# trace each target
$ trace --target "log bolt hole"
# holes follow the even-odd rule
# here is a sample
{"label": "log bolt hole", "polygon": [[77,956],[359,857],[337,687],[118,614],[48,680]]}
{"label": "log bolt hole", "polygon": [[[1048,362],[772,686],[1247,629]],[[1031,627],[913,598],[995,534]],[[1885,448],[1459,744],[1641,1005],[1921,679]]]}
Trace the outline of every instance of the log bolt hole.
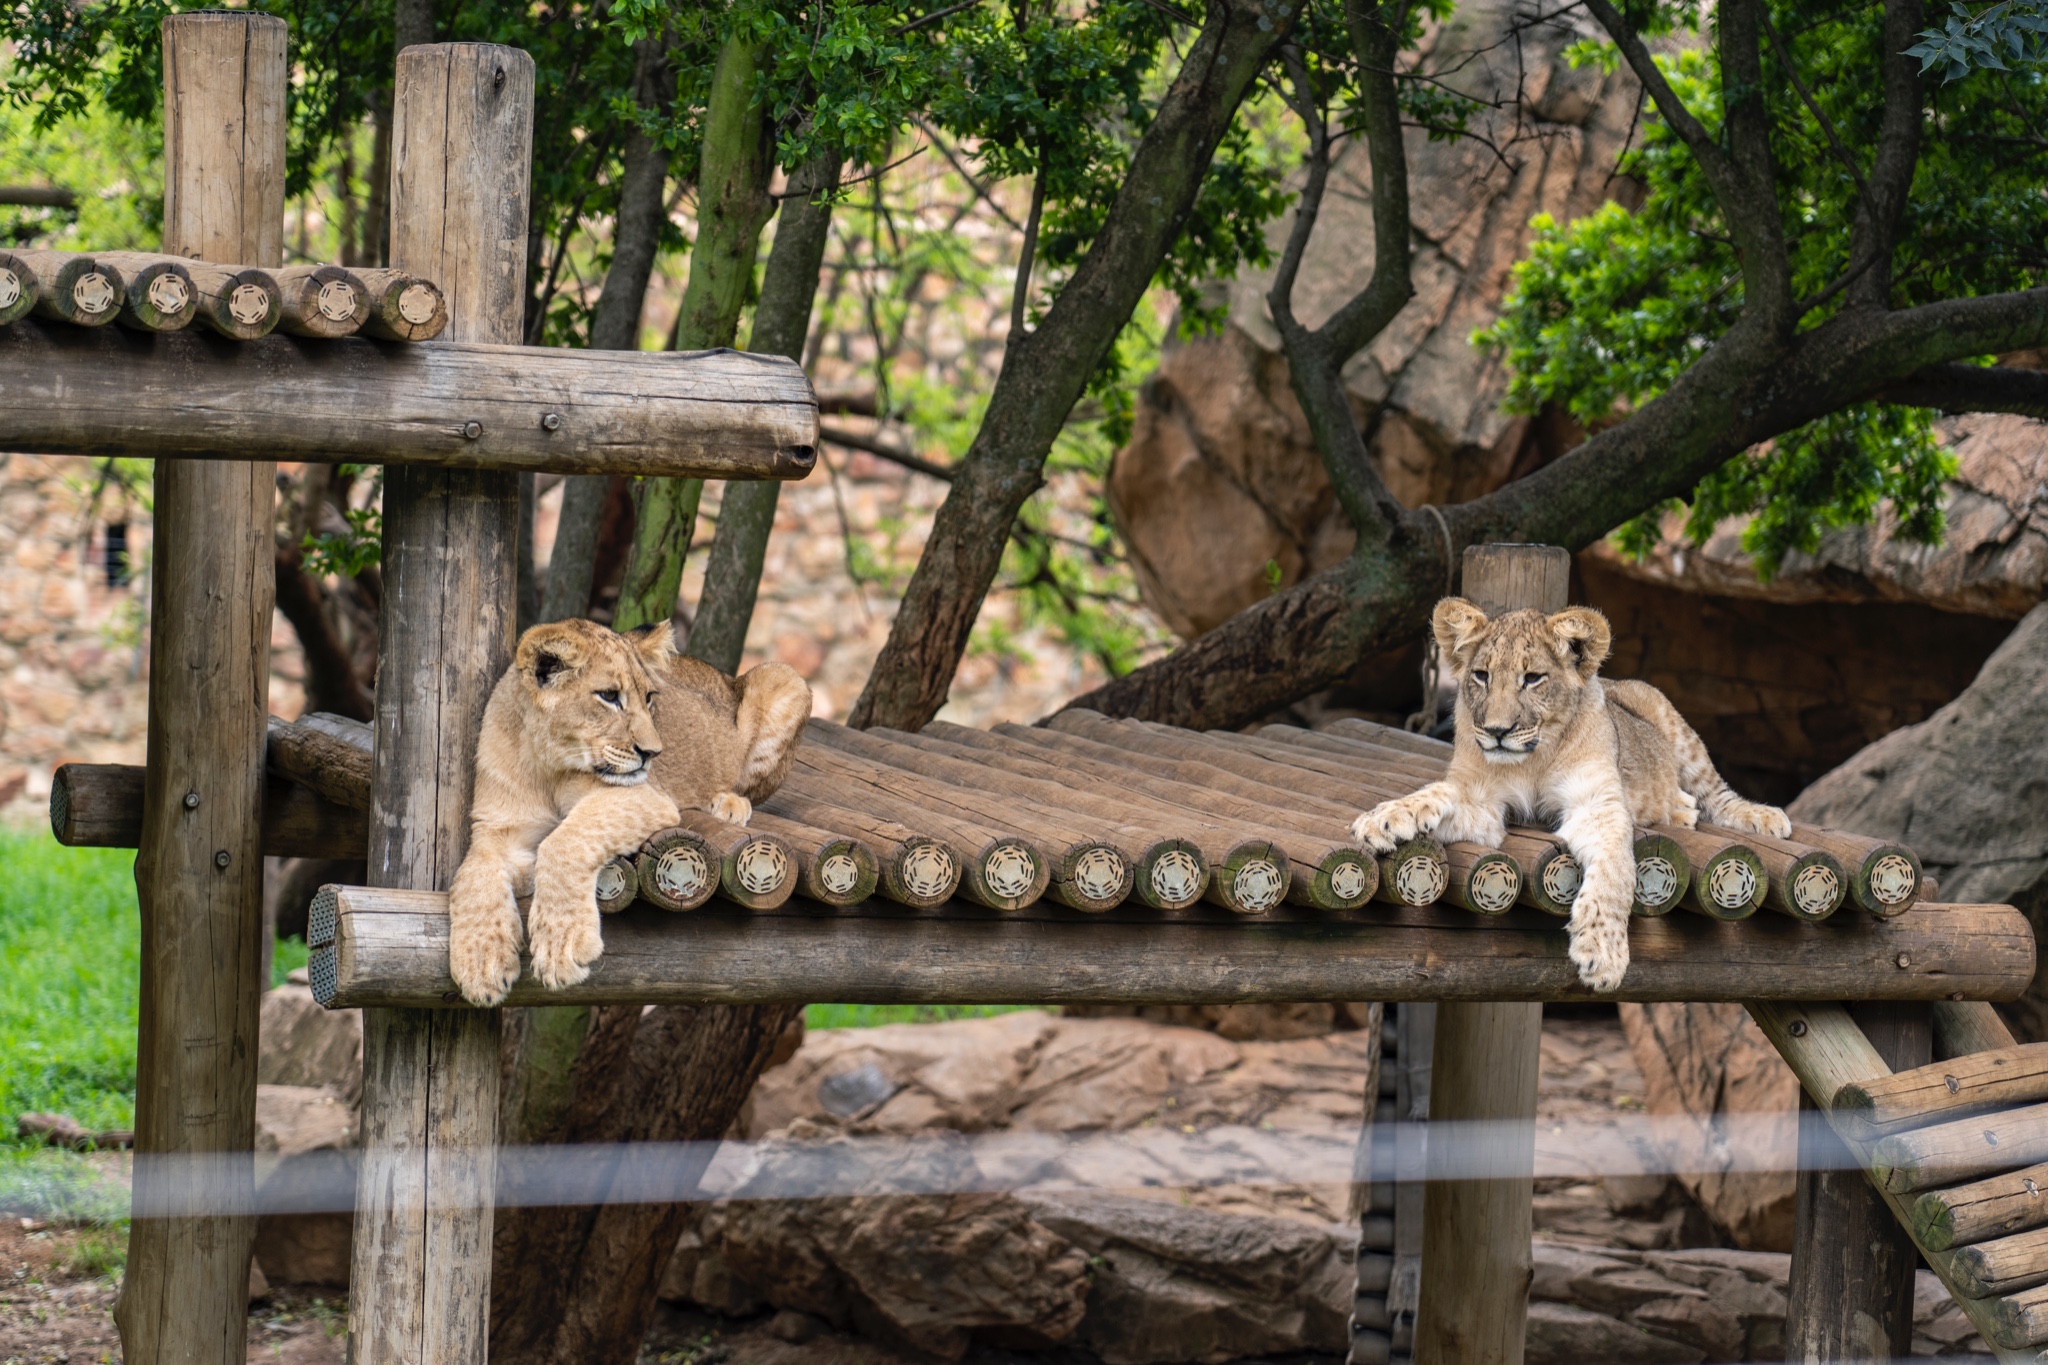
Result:
{"label": "log bolt hole", "polygon": [[462,433],[468,440],[478,440],[483,433],[482,424],[478,421],[473,420],[463,424]]}
{"label": "log bolt hole", "polygon": [[1804,1037],[1808,1031],[1808,1026],[1805,1020],[1793,1020],[1788,1027],[1788,1032],[1794,1037]]}
{"label": "log bolt hole", "polygon": [[1908,969],[1911,965],[1911,959],[1909,953],[1905,952],[1900,952],[1896,958],[1896,964],[1899,969]]}
{"label": "log bolt hole", "polygon": [[200,803],[200,795],[195,791],[188,791],[183,798],[183,805],[188,810],[196,809]]}
{"label": "log bolt hole", "polygon": [[225,869],[230,865],[232,855],[226,850],[219,850],[214,856],[214,862],[218,868]]}
{"label": "log bolt hole", "polygon": [[548,412],[541,417],[541,425],[544,430],[551,432],[559,430],[562,424],[562,419],[559,413],[553,412]]}

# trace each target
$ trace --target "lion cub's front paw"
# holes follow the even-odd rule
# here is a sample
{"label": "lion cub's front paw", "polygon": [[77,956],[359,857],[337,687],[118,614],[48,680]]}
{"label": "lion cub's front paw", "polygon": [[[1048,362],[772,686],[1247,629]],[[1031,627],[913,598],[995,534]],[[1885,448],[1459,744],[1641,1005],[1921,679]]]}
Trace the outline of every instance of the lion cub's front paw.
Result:
{"label": "lion cub's front paw", "polygon": [[521,973],[520,945],[515,918],[509,931],[500,923],[450,924],[450,973],[464,998],[476,1006],[493,1007],[502,1003]]}
{"label": "lion cub's front paw", "polygon": [[1433,800],[1411,796],[1382,803],[1359,816],[1351,826],[1352,836],[1381,854],[1391,852],[1400,844],[1434,827],[1443,815],[1441,806]]}
{"label": "lion cub's front paw", "polygon": [[544,889],[535,899],[529,918],[528,935],[533,974],[545,988],[557,990],[583,982],[590,974],[590,967],[603,953],[599,915],[593,898],[587,906],[576,903],[575,897],[547,897]]}
{"label": "lion cub's front paw", "polygon": [[749,799],[732,791],[722,791],[712,798],[709,811],[721,821],[739,826],[746,826],[750,821],[753,809]]}
{"label": "lion cub's front paw", "polygon": [[1792,824],[1785,812],[1777,807],[1749,801],[1729,802],[1723,813],[1727,824],[1736,829],[1775,838],[1791,838]]}
{"label": "lion cub's front paw", "polygon": [[1573,928],[1570,935],[1568,952],[1583,984],[1595,992],[1610,993],[1620,988],[1629,966],[1630,954],[1625,921],[1619,927],[1605,922]]}

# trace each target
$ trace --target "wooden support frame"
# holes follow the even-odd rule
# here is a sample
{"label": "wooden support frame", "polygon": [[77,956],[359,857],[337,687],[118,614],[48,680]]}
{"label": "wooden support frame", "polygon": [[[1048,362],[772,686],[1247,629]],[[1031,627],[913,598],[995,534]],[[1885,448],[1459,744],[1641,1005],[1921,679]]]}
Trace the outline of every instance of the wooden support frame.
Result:
{"label": "wooden support frame", "polygon": [[[260,851],[273,575],[274,466],[266,459],[237,464],[196,460],[156,470],[146,791],[136,870],[142,941],[136,1108],[137,1150],[143,1154],[220,1155],[202,1166],[219,1183],[201,1196],[220,1212],[208,1217],[137,1219],[131,1224],[127,1271],[116,1313],[125,1360],[238,1365],[245,1359],[249,1265],[255,1230],[253,1154],[259,1009],[264,970]],[[166,253],[220,262],[281,263],[285,148],[286,24],[273,16],[215,11],[173,15],[163,21]],[[142,1202],[165,1171],[147,1165],[137,1171],[135,1193]]]}
{"label": "wooden support frame", "polygon": [[[1731,926],[1699,916],[1670,916],[1634,924],[1632,969],[1616,996],[1596,997],[1579,984],[1555,920],[1527,910],[1486,918],[1448,907],[1372,907],[1343,913],[1283,909],[1255,922],[1207,904],[1172,913],[1131,906],[1090,914],[1044,902],[1010,913],[956,901],[925,911],[878,901],[846,910],[794,898],[771,912],[748,912],[720,899],[681,916],[644,905],[605,918],[605,952],[583,984],[552,992],[523,975],[508,1004],[800,1003],[826,998],[856,1003],[1216,1003],[1350,999],[1418,1001],[1756,1000],[1854,994],[1903,1000],[2016,998],[2032,978],[2035,943],[2024,915],[2006,906],[1937,906],[1890,922],[1861,917],[1808,926],[1778,915]],[[309,934],[315,995],[330,1006],[466,1007],[447,973],[445,894],[336,886],[316,897]]]}
{"label": "wooden support frame", "polygon": [[455,324],[442,342],[411,344],[274,335],[242,343],[192,329],[167,334],[23,321],[0,329],[0,371],[8,375],[9,402],[0,408],[0,449],[43,454],[431,465],[454,469],[769,479],[802,479],[815,465],[817,401],[801,369],[790,359],[737,352],[587,352],[466,341]]}
{"label": "wooden support frame", "polygon": [[[349,1323],[355,1365],[483,1365],[487,1359],[501,1013],[371,1009],[364,1012],[364,1106]],[[511,659],[515,609],[517,476],[471,470],[400,469],[388,475],[385,494],[384,591],[369,842],[369,877],[385,887],[443,888],[451,883],[466,848],[475,748],[488,692]],[[446,44],[410,47],[399,54],[394,95],[392,215],[393,265],[436,280],[448,300],[452,340],[505,344],[520,334],[535,65],[526,53],[498,45]]]}

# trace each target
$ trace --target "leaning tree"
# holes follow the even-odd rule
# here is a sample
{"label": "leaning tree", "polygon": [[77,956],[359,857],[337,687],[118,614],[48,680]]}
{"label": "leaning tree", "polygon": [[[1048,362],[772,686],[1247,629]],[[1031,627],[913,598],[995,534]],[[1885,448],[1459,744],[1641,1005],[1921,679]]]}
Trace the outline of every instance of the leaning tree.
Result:
{"label": "leaning tree", "polygon": [[[1576,224],[1544,225],[1500,324],[1475,341],[1502,348],[1515,371],[1514,401],[1565,405],[1597,430],[1570,453],[1481,499],[1438,509],[1403,508],[1375,472],[1341,389],[1341,366],[1392,323],[1412,294],[1405,141],[1417,124],[1454,132],[1460,97],[1455,81],[1405,58],[1428,16],[1413,4],[1309,5],[1298,39],[1276,44],[1282,89],[1308,140],[1300,201],[1269,300],[1307,421],[1358,542],[1347,560],[1257,604],[1172,654],[1073,701],[1076,706],[1197,726],[1242,724],[1343,677],[1364,657],[1413,638],[1464,545],[1514,539],[1577,547],[1689,498],[1698,524],[1732,511],[1756,512],[1752,541],[1766,560],[1889,499],[1920,535],[1938,534],[1941,460],[1924,417],[1928,410],[2048,413],[2048,374],[1987,360],[2048,343],[2041,168],[2048,153],[2048,88],[2039,65],[1988,68],[1984,53],[2031,56],[2039,35],[2023,25],[1930,33],[1920,0],[1823,13],[1767,0],[1722,0],[1701,42],[1660,40],[1699,18],[1694,6],[1586,0],[1598,28],[1577,57],[1626,64],[1645,90],[1652,115],[1623,167],[1649,189],[1641,212],[1610,208]],[[987,527],[1035,485],[1048,441],[1017,420],[985,427],[953,483],[856,718],[915,729],[937,712],[993,569]],[[1376,261],[1371,282],[1317,328],[1295,317],[1292,288],[1321,200],[1333,142],[1362,137],[1371,162]],[[1041,426],[1068,396],[1043,390],[1026,406]],[[1319,41],[1318,28],[1342,30],[1346,43]]]}

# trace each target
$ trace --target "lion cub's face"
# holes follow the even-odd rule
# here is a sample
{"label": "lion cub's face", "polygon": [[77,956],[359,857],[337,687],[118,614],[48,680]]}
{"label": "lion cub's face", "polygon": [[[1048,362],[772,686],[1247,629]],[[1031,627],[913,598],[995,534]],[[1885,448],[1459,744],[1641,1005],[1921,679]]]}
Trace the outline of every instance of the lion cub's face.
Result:
{"label": "lion cub's face", "polygon": [[527,740],[541,763],[557,772],[589,772],[611,785],[630,786],[645,782],[662,746],[651,711],[657,691],[648,664],[674,652],[667,624],[628,638],[587,620],[571,619],[529,628],[518,644],[514,662],[530,705]]}
{"label": "lion cub's face", "polygon": [[1592,608],[1571,608],[1550,616],[1531,609],[1511,611],[1491,620],[1474,604],[1458,597],[1438,602],[1431,625],[1440,650],[1451,661],[1458,678],[1457,729],[1461,738],[1469,734],[1489,763],[1518,764],[1565,732],[1577,715],[1591,681],[1611,647],[1611,631],[1604,617]]}

